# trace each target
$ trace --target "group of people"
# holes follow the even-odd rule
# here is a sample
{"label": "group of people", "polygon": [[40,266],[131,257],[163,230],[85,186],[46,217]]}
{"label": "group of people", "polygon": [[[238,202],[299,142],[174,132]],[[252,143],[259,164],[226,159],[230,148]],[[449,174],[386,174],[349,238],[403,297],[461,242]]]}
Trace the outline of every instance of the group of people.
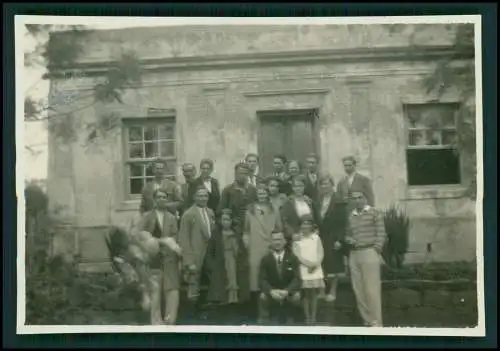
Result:
{"label": "group of people", "polygon": [[385,238],[385,230],[381,214],[374,208],[374,197],[370,179],[356,172],[355,157],[344,157],[343,164],[346,174],[336,187],[332,176],[319,173],[319,160],[315,154],[308,155],[304,171],[299,162],[277,154],[273,161],[274,173],[269,175],[260,175],[258,154],[248,154],[246,159],[234,166],[234,182],[222,189],[213,175],[214,162],[208,158],[201,161],[199,177],[194,164],[188,163],[181,165],[185,182],[180,185],[164,177],[164,165],[161,161],[153,164],[155,176],[144,188],[140,207],[141,219],[137,225],[138,232],[148,232],[159,241],[162,251],[148,263],[150,275],[156,283],[151,295],[151,324],[175,324],[178,313],[180,287],[185,284],[190,307],[190,314],[194,318],[200,314],[202,305],[209,303],[238,307],[237,311],[244,311],[243,323],[257,319],[260,324],[298,322],[313,326],[316,322],[318,299],[324,299],[331,304],[335,302],[338,278],[349,271],[360,314],[367,326],[382,326],[380,273],[381,253]]}

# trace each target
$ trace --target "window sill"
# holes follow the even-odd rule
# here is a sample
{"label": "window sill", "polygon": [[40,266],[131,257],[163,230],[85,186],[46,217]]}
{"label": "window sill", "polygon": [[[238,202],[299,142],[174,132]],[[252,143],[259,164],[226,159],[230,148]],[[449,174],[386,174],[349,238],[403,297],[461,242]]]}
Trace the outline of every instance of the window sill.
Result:
{"label": "window sill", "polygon": [[114,210],[119,211],[139,211],[140,201],[139,199],[131,199],[133,200],[128,200],[121,202],[117,208]]}
{"label": "window sill", "polygon": [[437,199],[444,199],[461,198],[465,196],[467,191],[467,188],[461,185],[446,185],[444,186],[427,186],[409,187],[407,193],[406,200],[414,200]]}

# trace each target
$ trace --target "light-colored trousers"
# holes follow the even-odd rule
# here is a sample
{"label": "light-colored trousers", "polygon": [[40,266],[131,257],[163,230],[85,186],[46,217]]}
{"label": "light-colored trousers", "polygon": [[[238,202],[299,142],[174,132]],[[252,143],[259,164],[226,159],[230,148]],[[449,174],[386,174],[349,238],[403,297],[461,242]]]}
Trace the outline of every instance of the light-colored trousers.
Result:
{"label": "light-colored trousers", "polygon": [[[154,269],[151,272],[152,285],[151,290],[151,304],[150,311],[151,325],[171,324],[175,324],[177,318],[177,314],[179,302],[179,290],[169,290],[163,285],[164,281],[162,278],[162,271]],[[164,312],[165,320],[162,319],[161,302],[163,294],[165,311]]]}
{"label": "light-colored trousers", "polygon": [[382,315],[381,286],[381,258],[377,251],[373,248],[363,248],[365,249],[352,250],[349,255],[349,264],[352,286],[356,297],[358,310],[366,326],[375,326],[379,327],[383,326]]}

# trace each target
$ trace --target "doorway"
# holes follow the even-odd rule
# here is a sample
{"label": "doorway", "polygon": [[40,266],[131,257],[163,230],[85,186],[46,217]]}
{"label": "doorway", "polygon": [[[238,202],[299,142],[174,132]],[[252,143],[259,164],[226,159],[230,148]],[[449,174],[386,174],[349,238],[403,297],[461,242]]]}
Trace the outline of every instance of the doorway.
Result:
{"label": "doorway", "polygon": [[289,160],[298,160],[304,166],[307,155],[311,153],[317,153],[318,145],[318,140],[316,130],[316,125],[318,113],[317,109],[308,109],[306,110],[258,111],[257,115],[259,119],[259,126],[258,149],[260,161],[260,166],[263,174],[268,175],[273,173],[273,159],[275,155],[280,154],[284,155]]}

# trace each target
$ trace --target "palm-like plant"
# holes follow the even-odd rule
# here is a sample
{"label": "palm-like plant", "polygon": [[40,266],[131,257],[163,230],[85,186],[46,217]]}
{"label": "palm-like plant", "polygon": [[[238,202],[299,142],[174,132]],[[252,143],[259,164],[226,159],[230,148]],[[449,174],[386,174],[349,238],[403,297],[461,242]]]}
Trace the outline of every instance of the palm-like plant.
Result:
{"label": "palm-like plant", "polygon": [[146,266],[145,262],[148,256],[132,236],[131,233],[122,228],[116,227],[111,227],[105,239],[113,269],[121,278],[125,285],[132,292],[139,292],[141,296],[141,307],[146,310],[149,308],[149,293],[151,282],[146,270]]}
{"label": "palm-like plant", "polygon": [[384,214],[384,222],[387,235],[387,239],[382,252],[383,258],[388,265],[393,268],[401,268],[403,264],[405,255],[408,251],[409,239],[410,219],[402,209],[395,205],[391,205]]}

